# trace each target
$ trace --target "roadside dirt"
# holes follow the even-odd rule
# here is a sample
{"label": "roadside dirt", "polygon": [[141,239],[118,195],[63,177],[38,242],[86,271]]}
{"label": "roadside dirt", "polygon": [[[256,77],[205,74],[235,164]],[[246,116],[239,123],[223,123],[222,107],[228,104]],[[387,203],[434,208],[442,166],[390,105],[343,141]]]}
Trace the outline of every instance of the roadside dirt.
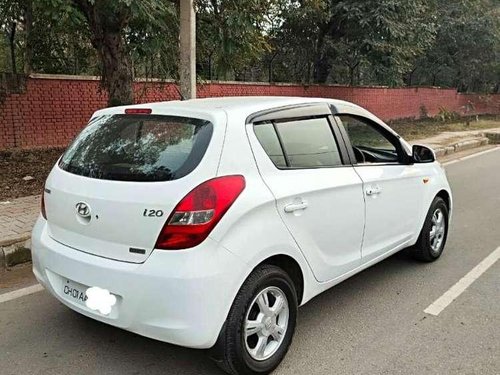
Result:
{"label": "roadside dirt", "polygon": [[30,195],[40,194],[43,188],[46,177],[61,154],[65,150],[61,148],[52,148],[50,149],[24,150],[4,151],[0,151],[0,202],[7,200]]}

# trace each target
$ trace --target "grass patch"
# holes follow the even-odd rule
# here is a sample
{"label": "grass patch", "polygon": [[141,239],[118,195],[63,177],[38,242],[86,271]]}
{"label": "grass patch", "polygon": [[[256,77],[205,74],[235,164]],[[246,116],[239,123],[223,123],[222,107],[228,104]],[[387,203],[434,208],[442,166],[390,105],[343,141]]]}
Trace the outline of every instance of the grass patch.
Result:
{"label": "grass patch", "polygon": [[462,119],[448,122],[441,122],[434,119],[430,119],[414,121],[398,121],[387,124],[405,139],[410,140],[421,139],[431,137],[439,134],[443,132],[451,132],[466,131],[481,130],[495,128],[500,128],[500,116],[482,116],[477,122],[475,118],[470,121],[469,125],[466,124],[466,120]]}

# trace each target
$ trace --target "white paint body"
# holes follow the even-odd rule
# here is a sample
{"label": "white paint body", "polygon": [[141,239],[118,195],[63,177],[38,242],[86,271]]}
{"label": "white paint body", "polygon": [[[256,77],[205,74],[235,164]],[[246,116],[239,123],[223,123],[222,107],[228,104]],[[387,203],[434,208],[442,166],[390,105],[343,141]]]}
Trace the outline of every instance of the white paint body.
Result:
{"label": "white paint body", "polygon": [[[145,183],[99,180],[75,175],[54,167],[45,184],[51,194],[45,194],[48,222],[40,216],[33,230],[33,270],[39,282],[64,304],[85,315],[109,324],[160,340],[193,348],[209,348],[215,343],[235,297],[243,282],[257,265],[276,254],[290,256],[301,268],[304,284],[301,304],[352,275],[416,242],[432,200],[441,191],[451,192],[442,167],[436,162],[426,164],[346,166],[339,168],[280,170],[275,167],[256,138],[252,124],[246,124],[247,116],[259,111],[304,103],[326,103],[335,106],[338,112],[363,116],[386,128],[383,122],[365,110],[350,103],[327,99],[262,97],[258,98],[224,98],[148,104],[137,106],[151,108],[153,114],[185,116],[209,120],[214,124],[213,136],[201,163],[187,176],[174,181]],[[174,251],[154,249],[154,243],[167,217],[145,218],[141,214],[144,207],[157,207],[169,213],[188,191],[211,177],[239,174],[245,177],[246,187],[206,240],[194,248]],[[107,288],[117,299],[109,315],[104,315],[66,297],[61,291],[69,281],[74,286]],[[84,201],[102,213],[98,225],[82,225],[75,213],[75,202]],[[285,205],[304,203],[307,207],[285,213]],[[95,114],[123,113],[123,106],[99,111]],[[129,253],[129,246],[150,249],[144,254]],[[378,188],[381,194],[367,195],[368,190]],[[402,141],[408,153],[411,149]]]}

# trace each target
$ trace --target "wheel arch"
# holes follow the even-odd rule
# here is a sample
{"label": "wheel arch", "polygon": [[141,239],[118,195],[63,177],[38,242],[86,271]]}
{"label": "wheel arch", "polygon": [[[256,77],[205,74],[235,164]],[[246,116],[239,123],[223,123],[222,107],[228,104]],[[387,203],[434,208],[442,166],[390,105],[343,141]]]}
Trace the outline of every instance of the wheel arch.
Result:
{"label": "wheel arch", "polygon": [[[263,265],[273,265],[281,268],[290,276],[296,288],[298,305],[301,305],[304,295],[305,276],[299,262],[291,256],[283,253],[277,253],[269,256],[254,266],[245,276],[244,281],[254,272],[254,270]],[[208,355],[219,364],[223,359],[223,341],[226,334],[227,326],[227,317],[222,326],[215,344],[208,351]],[[241,288],[242,283],[238,289]]]}
{"label": "wheel arch", "polygon": [[447,190],[443,189],[436,194],[436,197],[438,197],[442,198],[445,202],[449,212],[452,208],[451,197],[450,193]]}
{"label": "wheel arch", "polygon": [[272,265],[279,267],[285,271],[290,277],[294,283],[294,285],[296,288],[298,305],[300,306],[302,302],[304,293],[304,275],[300,265],[294,258],[288,255],[282,254],[278,254],[269,257],[259,263],[252,271],[258,267],[265,264]]}

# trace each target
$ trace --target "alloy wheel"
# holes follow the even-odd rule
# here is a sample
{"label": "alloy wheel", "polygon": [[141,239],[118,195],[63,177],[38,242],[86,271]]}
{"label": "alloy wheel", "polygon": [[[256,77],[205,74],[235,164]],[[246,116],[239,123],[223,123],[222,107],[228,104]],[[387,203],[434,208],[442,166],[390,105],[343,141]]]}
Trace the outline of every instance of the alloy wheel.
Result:
{"label": "alloy wheel", "polygon": [[430,245],[433,252],[438,253],[441,249],[441,247],[444,241],[445,235],[446,226],[445,217],[443,212],[441,208],[437,208],[434,212],[432,218],[432,224],[431,229],[429,235]]}
{"label": "alloy wheel", "polygon": [[288,325],[290,312],[287,298],[284,292],[280,288],[272,286],[264,289],[253,300],[247,312],[244,324],[244,338],[247,352],[254,360],[261,361],[268,359],[279,349],[284,339]]}

